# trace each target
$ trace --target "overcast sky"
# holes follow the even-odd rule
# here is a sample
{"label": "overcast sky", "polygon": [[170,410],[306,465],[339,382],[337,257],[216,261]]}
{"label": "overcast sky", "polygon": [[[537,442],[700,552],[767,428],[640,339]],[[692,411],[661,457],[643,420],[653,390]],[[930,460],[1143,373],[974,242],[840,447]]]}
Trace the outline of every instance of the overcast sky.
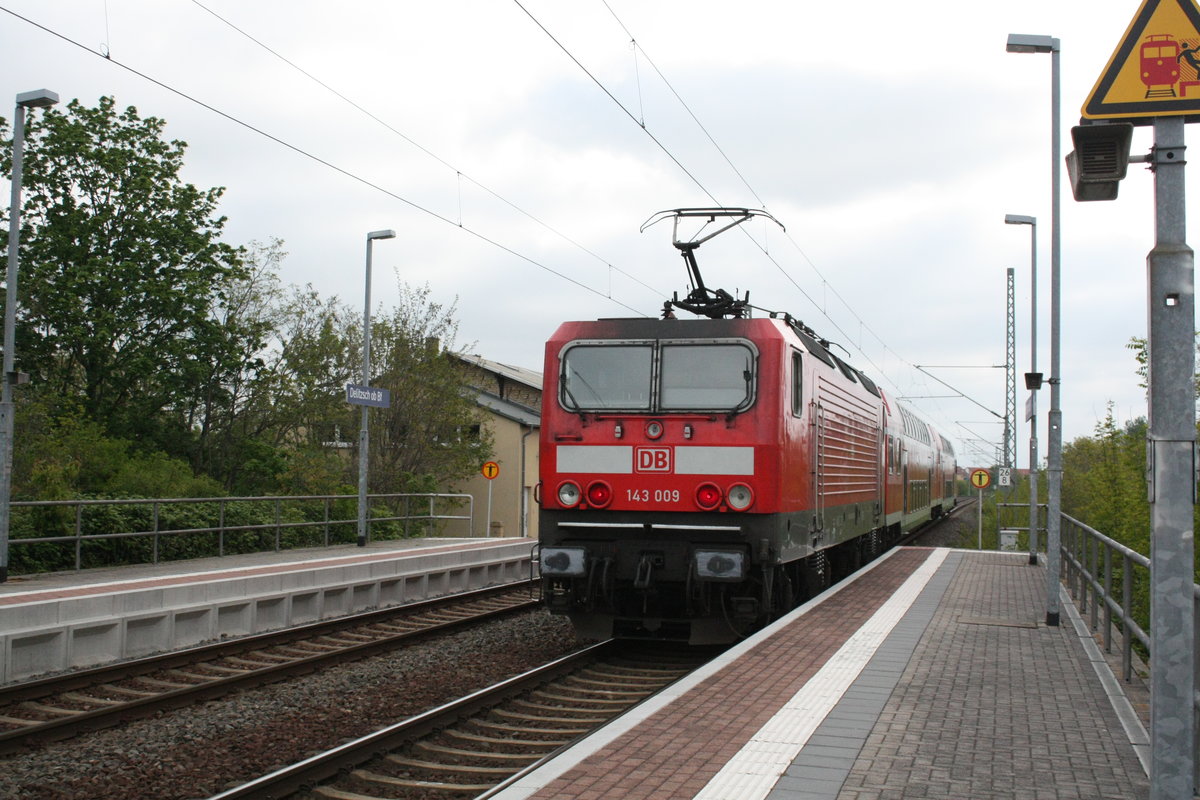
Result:
{"label": "overcast sky", "polygon": [[[288,253],[282,279],[362,307],[365,233],[394,227],[398,238],[376,243],[373,299],[387,306],[399,281],[429,285],[436,300],[458,304],[461,346],[492,360],[541,370],[543,343],[561,320],[656,314],[672,291],[687,293],[686,275],[666,222],[639,233],[640,225],[659,209],[713,205],[766,207],[787,229],[757,222],[707,243],[697,252],[707,285],[745,292],[761,308],[787,310],[850,352],[846,359],[913,404],[958,442],[966,465],[991,463],[1001,440],[1004,387],[1006,268],[1016,268],[1018,373],[1030,369],[1030,228],[1002,224],[1007,212],[1038,217],[1039,370],[1049,373],[1051,58],[1004,52],[1008,33],[1047,34],[1062,39],[1063,153],[1071,150],[1069,129],[1140,4],[1133,0],[886,1],[526,0],[375,0],[0,0],[0,114],[9,119],[15,94],[44,87],[93,107],[101,94],[168,121],[167,134],[188,143],[184,179],[200,187],[225,186],[226,239],[234,244],[281,238]],[[1065,440],[1089,434],[1112,402],[1120,423],[1147,412],[1128,339],[1146,334],[1146,255],[1153,245],[1152,175],[1134,164],[1116,202],[1076,204],[1063,175],[1062,382]],[[1041,455],[1046,456],[1048,391],[1039,396]],[[1028,425],[1018,422],[1018,466],[1028,464]],[[1137,129],[1132,151],[1149,151],[1150,129]]]}

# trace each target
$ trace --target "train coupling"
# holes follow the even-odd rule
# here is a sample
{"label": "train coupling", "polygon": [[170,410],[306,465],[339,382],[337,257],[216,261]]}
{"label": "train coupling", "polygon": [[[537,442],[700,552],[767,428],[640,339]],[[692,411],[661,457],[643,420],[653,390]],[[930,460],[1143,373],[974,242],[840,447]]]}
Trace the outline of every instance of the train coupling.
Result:
{"label": "train coupling", "polygon": [[636,570],[633,585],[636,589],[648,589],[652,582],[652,573],[655,568],[661,568],[666,564],[662,553],[645,552],[641,554]]}

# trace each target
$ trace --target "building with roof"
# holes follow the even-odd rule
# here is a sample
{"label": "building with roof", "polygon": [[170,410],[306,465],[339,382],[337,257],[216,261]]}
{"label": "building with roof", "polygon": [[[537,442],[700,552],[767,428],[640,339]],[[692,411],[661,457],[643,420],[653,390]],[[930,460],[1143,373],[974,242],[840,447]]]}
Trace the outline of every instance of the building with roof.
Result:
{"label": "building with roof", "polygon": [[540,372],[491,361],[480,356],[460,354],[455,356],[462,365],[464,387],[484,413],[484,424],[492,436],[494,453],[492,459],[499,469],[491,480],[483,476],[483,462],[477,475],[455,489],[473,495],[475,521],[472,536],[537,536],[537,518],[534,491],[538,481],[538,438],[543,377]]}

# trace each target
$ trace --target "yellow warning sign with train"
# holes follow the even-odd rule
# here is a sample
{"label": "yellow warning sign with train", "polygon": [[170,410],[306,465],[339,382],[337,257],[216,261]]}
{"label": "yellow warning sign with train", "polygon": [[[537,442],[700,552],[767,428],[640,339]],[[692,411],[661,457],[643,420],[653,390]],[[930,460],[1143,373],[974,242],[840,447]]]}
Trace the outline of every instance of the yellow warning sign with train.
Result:
{"label": "yellow warning sign with train", "polygon": [[1183,115],[1200,117],[1200,10],[1194,0],[1144,0],[1084,105],[1081,113],[1087,119],[1118,119],[1146,124],[1151,117]]}

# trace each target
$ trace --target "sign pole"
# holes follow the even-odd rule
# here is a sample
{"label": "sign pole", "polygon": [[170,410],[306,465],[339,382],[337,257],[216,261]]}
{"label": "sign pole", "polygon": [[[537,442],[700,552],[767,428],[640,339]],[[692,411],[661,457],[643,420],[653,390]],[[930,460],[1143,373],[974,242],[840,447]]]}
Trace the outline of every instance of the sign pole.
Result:
{"label": "sign pole", "polygon": [[983,502],[982,495],[983,491],[982,488],[978,490],[978,530],[977,532],[978,536],[977,549],[982,550],[982,534],[983,512]]}
{"label": "sign pole", "polygon": [[[1150,664],[1151,679],[1150,800],[1192,797],[1197,780],[1195,697],[1196,693],[1196,615],[1193,597],[1194,513],[1197,472],[1196,435],[1194,253],[1186,243],[1185,186],[1185,123],[1200,120],[1200,65],[1195,44],[1200,40],[1200,9],[1195,0],[1144,0],[1083,108],[1084,120],[1108,120],[1108,125],[1082,125],[1072,130],[1077,152],[1070,157],[1076,200],[1115,200],[1119,182],[1124,176],[1132,125],[1153,123],[1154,146],[1148,159],[1155,176],[1155,244],[1147,258],[1149,424],[1147,432],[1147,492],[1151,515]],[[1102,156],[1106,150],[1119,158],[1107,169]]]}
{"label": "sign pole", "polygon": [[1196,468],[1194,361],[1195,324],[1193,251],[1185,244],[1184,121],[1182,117],[1155,117],[1152,158],[1155,177],[1155,246],[1148,256],[1149,376],[1149,420],[1147,452],[1151,522],[1151,800],[1193,796],[1195,726],[1192,708],[1194,686],[1193,515]]}
{"label": "sign pole", "polygon": [[978,510],[977,514],[978,522],[978,549],[982,551],[982,528],[983,506],[983,490],[991,484],[991,475],[986,469],[974,469],[970,475],[970,483],[978,489]]}
{"label": "sign pole", "polygon": [[490,538],[491,533],[492,515],[492,506],[493,488],[494,480],[498,477],[500,470],[498,463],[494,461],[487,461],[482,466],[480,472],[487,479],[488,483],[487,518],[485,524],[484,538]]}
{"label": "sign pole", "polygon": [[488,487],[487,518],[485,532],[485,538],[490,538],[492,515],[492,502],[494,481],[488,480]]}

